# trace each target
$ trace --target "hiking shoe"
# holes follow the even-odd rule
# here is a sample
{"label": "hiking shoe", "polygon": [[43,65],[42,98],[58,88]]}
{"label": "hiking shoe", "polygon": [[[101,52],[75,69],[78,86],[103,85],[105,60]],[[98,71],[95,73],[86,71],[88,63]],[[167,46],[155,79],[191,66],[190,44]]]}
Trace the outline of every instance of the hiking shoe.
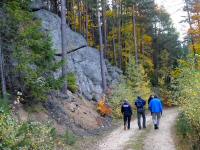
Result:
{"label": "hiking shoe", "polygon": [[124,126],[124,130],[126,130],[126,126]]}
{"label": "hiking shoe", "polygon": [[154,129],[158,129],[158,127],[156,123],[154,126]]}

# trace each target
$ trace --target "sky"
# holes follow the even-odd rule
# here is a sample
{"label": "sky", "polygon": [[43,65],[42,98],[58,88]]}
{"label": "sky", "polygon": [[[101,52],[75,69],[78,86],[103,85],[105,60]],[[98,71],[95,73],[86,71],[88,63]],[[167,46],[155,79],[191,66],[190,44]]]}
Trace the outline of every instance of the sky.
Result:
{"label": "sky", "polygon": [[184,1],[185,0],[155,0],[156,4],[158,4],[158,6],[161,6],[162,5],[170,15],[172,19],[174,26],[180,34],[180,38],[178,39],[182,40],[183,40],[183,39],[187,32],[188,26],[188,24],[186,23],[180,23],[183,19],[184,21],[184,16],[187,16],[186,12],[183,11]]}

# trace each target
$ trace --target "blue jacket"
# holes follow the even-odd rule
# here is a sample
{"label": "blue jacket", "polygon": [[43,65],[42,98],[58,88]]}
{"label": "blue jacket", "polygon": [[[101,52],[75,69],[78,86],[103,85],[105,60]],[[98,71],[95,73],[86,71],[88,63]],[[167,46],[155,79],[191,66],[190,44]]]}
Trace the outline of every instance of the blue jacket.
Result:
{"label": "blue jacket", "polygon": [[153,98],[150,102],[149,106],[149,110],[153,113],[157,113],[161,112],[162,114],[163,108],[163,107],[160,99],[156,98]]}
{"label": "blue jacket", "polygon": [[123,115],[127,116],[131,116],[132,114],[132,109],[129,103],[125,102],[124,102],[121,107],[121,111]]}

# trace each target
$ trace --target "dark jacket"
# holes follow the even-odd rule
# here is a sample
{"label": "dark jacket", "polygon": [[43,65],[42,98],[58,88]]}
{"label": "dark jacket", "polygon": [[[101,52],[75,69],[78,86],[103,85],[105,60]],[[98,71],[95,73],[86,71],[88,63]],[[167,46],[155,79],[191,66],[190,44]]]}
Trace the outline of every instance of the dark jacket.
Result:
{"label": "dark jacket", "polygon": [[124,102],[121,107],[121,111],[123,115],[127,116],[131,116],[132,114],[132,110],[131,106],[128,102]]}
{"label": "dark jacket", "polygon": [[151,95],[148,100],[148,104],[150,104],[150,103],[153,98]]}
{"label": "dark jacket", "polygon": [[146,105],[146,101],[139,97],[138,97],[136,101],[135,100],[135,105],[137,108],[138,113],[139,112],[143,112],[145,110],[144,107]]}

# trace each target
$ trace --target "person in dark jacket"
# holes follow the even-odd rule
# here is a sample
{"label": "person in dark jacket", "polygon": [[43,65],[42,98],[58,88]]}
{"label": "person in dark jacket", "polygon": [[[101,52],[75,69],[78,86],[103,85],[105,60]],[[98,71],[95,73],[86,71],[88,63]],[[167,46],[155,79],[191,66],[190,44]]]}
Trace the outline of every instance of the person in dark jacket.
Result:
{"label": "person in dark jacket", "polygon": [[137,113],[138,125],[139,129],[141,129],[141,116],[143,119],[143,128],[146,128],[146,122],[145,109],[146,101],[144,100],[139,96],[138,95],[136,102],[135,100],[135,105],[137,109]]}
{"label": "person in dark jacket", "polygon": [[154,125],[154,129],[159,129],[159,125],[161,116],[163,111],[163,108],[161,100],[156,96],[151,100],[151,101],[149,105],[149,109],[151,112]]}
{"label": "person in dark jacket", "polygon": [[148,100],[148,106],[150,103],[150,101],[155,97],[152,95],[151,94]]}
{"label": "person in dark jacket", "polygon": [[[131,106],[125,98],[124,102],[121,107],[121,113],[123,114],[124,124],[124,130],[128,129],[127,128],[127,126],[129,130],[130,128],[130,123],[132,114],[132,110]],[[128,127],[127,125],[128,122]]]}

